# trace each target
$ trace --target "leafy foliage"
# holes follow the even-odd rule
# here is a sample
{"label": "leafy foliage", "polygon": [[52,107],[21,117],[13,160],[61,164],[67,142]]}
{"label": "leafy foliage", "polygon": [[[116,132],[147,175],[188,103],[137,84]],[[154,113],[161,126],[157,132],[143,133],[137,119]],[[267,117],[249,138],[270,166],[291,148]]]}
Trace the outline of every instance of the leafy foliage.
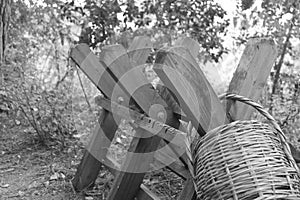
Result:
{"label": "leafy foliage", "polygon": [[62,16],[70,20],[74,20],[76,13],[80,13],[86,19],[82,25],[83,31],[81,35],[81,41],[90,44],[94,48],[108,43],[112,43],[118,41],[126,47],[128,46],[126,39],[129,39],[136,35],[145,34],[149,36],[156,42],[158,49],[165,43],[170,43],[176,38],[183,34],[191,36],[201,44],[203,57],[207,59],[209,58],[218,61],[222,54],[227,52],[227,49],[223,47],[221,37],[226,34],[226,27],[230,24],[225,18],[226,12],[217,4],[212,0],[198,1],[194,0],[190,1],[184,0],[172,1],[174,0],[164,1],[161,0],[157,1],[148,0],[140,1],[129,0],[119,4],[118,1],[99,0],[88,0],[83,8],[74,5],[74,1],[65,4]]}
{"label": "leafy foliage", "polygon": [[67,35],[68,25],[61,22],[58,16],[59,11],[57,7],[53,7],[56,2],[52,2],[42,5],[27,5],[24,1],[18,0],[12,2],[11,11],[12,15],[7,46],[7,58],[5,64],[1,69],[4,79],[4,83],[0,89],[3,93],[3,96],[10,106],[8,114],[11,119],[19,125],[24,127],[31,126],[30,132],[37,136],[38,140],[43,144],[58,143],[63,147],[65,146],[65,139],[68,139],[74,133],[74,129],[71,117],[71,95],[70,88],[72,79],[73,71],[72,67],[68,65],[67,51],[69,46],[64,46],[66,42],[70,43],[72,39],[67,36],[63,36],[63,33]]}
{"label": "leafy foliage", "polygon": [[[268,104],[270,112],[279,119],[282,125],[286,124],[293,121],[290,117],[291,113],[295,113],[290,108],[298,107],[299,103],[297,101],[299,94],[297,89],[300,81],[298,76],[299,72],[298,61],[297,55],[299,55],[300,17],[299,19],[300,9],[300,3],[296,0],[288,0],[284,1],[274,0],[263,0],[261,5],[257,4],[249,10],[244,11],[245,2],[242,1],[242,4],[238,14],[240,17],[240,35],[236,38],[239,44],[243,44],[251,37],[271,37],[276,41],[278,50],[278,56],[272,72],[271,73],[271,79],[268,85],[270,89],[268,94],[269,98]],[[291,126],[293,126],[298,122],[293,122]]]}
{"label": "leafy foliage", "polygon": [[241,6],[242,10],[246,10],[250,8],[254,3],[254,0],[241,0]]}

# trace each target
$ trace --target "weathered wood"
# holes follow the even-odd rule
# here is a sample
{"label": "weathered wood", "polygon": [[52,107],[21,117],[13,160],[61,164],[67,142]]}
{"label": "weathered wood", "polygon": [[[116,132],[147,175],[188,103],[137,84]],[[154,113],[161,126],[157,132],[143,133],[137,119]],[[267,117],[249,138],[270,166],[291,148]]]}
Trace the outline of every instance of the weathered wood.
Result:
{"label": "weathered wood", "polygon": [[132,123],[135,123],[137,127],[138,126],[149,132],[150,132],[149,136],[153,136],[156,135],[175,145],[182,148],[183,147],[185,143],[184,142],[186,135],[187,134],[183,132],[168,125],[149,117],[134,110],[126,107],[122,105],[116,103],[105,98],[102,98],[98,100],[98,105],[107,110],[123,118],[129,119],[128,118],[132,117],[133,121]]}
{"label": "weathered wood", "polygon": [[[119,91],[126,91],[127,94],[134,99],[137,104],[144,110],[144,112],[148,113],[150,106],[151,108],[152,101],[155,97],[155,90],[151,89],[151,85],[143,74],[141,66],[133,66],[130,61],[130,59],[126,51],[122,45],[112,45],[106,47],[102,49],[101,56],[99,57],[108,57],[107,54],[113,53],[118,56],[109,66],[109,68],[113,73],[118,80],[121,85],[119,89],[115,88],[112,95],[111,100],[115,100],[123,94],[119,94]],[[139,58],[144,60],[136,61],[136,62],[141,63],[145,63],[146,59],[145,56]],[[129,107],[128,102],[125,102],[122,104]],[[148,49],[144,49],[144,51],[148,52]],[[164,104],[164,102],[162,101],[158,103]],[[143,49],[140,47],[140,52]]]}
{"label": "weathered wood", "polygon": [[[120,105],[105,98],[101,98],[97,100],[97,104],[107,111],[112,112],[114,109],[114,114],[118,115],[123,118],[130,118],[129,113],[136,119],[135,124],[140,127],[150,132],[153,136],[156,135],[169,142],[171,142],[167,145],[163,144],[164,148],[159,150],[155,152],[153,165],[152,166],[156,169],[160,169],[164,167],[168,167],[169,169],[183,178],[186,179],[188,171],[183,164],[179,162],[180,155],[182,156],[185,151],[185,141],[186,133],[183,132],[168,125],[148,117],[124,106]],[[170,143],[171,143],[177,146],[176,153],[174,153],[174,149],[171,149]],[[172,121],[171,119],[167,122]],[[171,147],[174,148],[174,146]]]}
{"label": "weathered wood", "polygon": [[136,196],[136,200],[160,200],[160,198],[155,194],[149,190],[146,186],[142,184],[140,187],[141,188],[138,192]]}
{"label": "weathered wood", "polygon": [[[134,138],[127,153],[125,161],[122,166],[122,171],[118,172],[116,176],[111,190],[108,197],[109,200],[133,199],[136,196],[143,179],[145,172],[149,170],[151,161],[153,163],[153,155],[161,139],[157,136],[146,138]],[[141,67],[137,67],[131,66],[130,60],[127,54],[125,55],[121,55],[124,60],[128,60],[128,62],[122,62],[114,61],[110,66],[111,71],[113,72],[122,84],[124,88],[134,99],[137,104],[148,114],[152,103],[156,96],[155,90],[151,89],[146,77],[143,75]],[[149,133],[143,129],[139,128],[136,128],[136,134],[140,136],[149,135]],[[137,61],[137,63],[144,63],[146,57],[140,57],[141,61]],[[144,46],[134,47],[137,48],[141,48]],[[118,49],[122,49],[121,45]],[[144,51],[148,51],[148,49],[144,49]],[[139,44],[143,45],[145,44],[141,43]]]}
{"label": "weathered wood", "polygon": [[128,55],[133,66],[137,66],[144,65],[147,60],[148,57],[152,50],[152,43],[149,37],[143,36],[137,36],[139,37],[135,37],[132,43],[129,47],[128,51]]}
{"label": "weathered wood", "polygon": [[191,38],[187,37],[182,37],[175,41],[175,45],[173,46],[179,46],[177,47],[181,46],[187,49],[193,57],[196,60],[199,53],[200,48],[200,44],[196,41]]}
{"label": "weathered wood", "polygon": [[123,118],[130,118],[130,114],[135,120],[134,122],[138,126],[150,132],[153,136],[156,135],[169,142],[162,145],[167,145],[163,150],[156,151],[155,158],[154,162],[157,169],[166,166],[175,173],[184,178],[185,178],[188,171],[185,167],[185,165],[180,165],[177,161],[180,159],[183,163],[187,163],[188,159],[185,154],[185,141],[186,133],[174,128],[175,127],[179,126],[175,124],[173,119],[167,119],[167,123],[174,126],[172,127],[166,124],[164,124],[158,121],[148,117],[124,106],[118,104],[105,98],[98,99],[98,105],[107,110]]}
{"label": "weathered wood", "polygon": [[168,146],[165,146],[163,150],[159,150],[155,152],[154,159],[155,157],[154,161],[151,166],[152,166],[154,170],[159,169],[166,167],[173,172],[179,176],[184,179],[187,179],[189,176],[189,171],[184,164],[180,161],[179,156],[175,154],[173,150]]}
{"label": "weathered wood", "polygon": [[[152,192],[143,184],[141,184],[140,188],[137,193],[136,198],[138,200],[159,200],[159,198]],[[104,162],[108,163],[108,162],[112,163],[111,165],[107,166],[108,170],[115,176],[120,169],[120,165],[112,158],[108,157],[106,157],[106,161]]]}
{"label": "weathered wood", "polygon": [[90,141],[86,149],[83,157],[78,167],[72,183],[76,191],[81,191],[93,185],[96,179],[100,169],[101,165],[105,163],[104,159],[106,156],[107,151],[114,136],[114,134],[118,127],[115,121],[118,118],[113,118],[112,114],[106,111],[103,111],[100,118],[102,118],[95,128]]}
{"label": "weathered wood", "polygon": [[180,200],[194,200],[198,199],[195,197],[197,196],[195,190],[193,180],[191,176],[185,183],[184,187],[179,196],[177,199]]}
{"label": "weathered wood", "polygon": [[[156,150],[160,140],[160,138],[156,136],[150,138],[151,140],[143,138],[143,139],[134,138],[128,151],[120,172],[118,172],[116,176],[111,190],[107,199],[110,200],[119,200],[126,199],[130,200],[134,198],[138,191],[144,177],[145,172],[149,170],[151,161],[153,162],[154,155],[154,151]],[[136,131],[144,131],[139,129],[141,128],[137,128]]]}
{"label": "weathered wood", "polygon": [[[156,97],[155,91],[150,88],[145,77],[143,75],[140,67],[135,67],[133,71],[129,61],[135,57],[131,58],[123,52],[126,52],[119,46],[113,46],[115,50],[111,51],[119,58],[115,59],[104,55],[106,54],[110,55],[104,50],[102,51],[103,57],[107,59],[106,62],[109,63],[109,70],[107,70],[101,62],[97,63],[93,56],[92,62],[89,58],[85,62],[85,58],[92,56],[88,54],[83,56],[81,55],[83,62],[77,62],[84,66],[82,67],[87,74],[94,73],[101,75],[105,72],[113,81],[120,80],[119,89],[122,93],[118,94],[116,87],[108,86],[106,84],[104,94],[111,94],[111,96],[107,95],[109,97],[116,97],[113,99],[118,99],[119,95],[124,95],[124,90],[127,96],[132,96],[139,106],[147,113],[153,102],[158,103],[163,105],[164,101],[161,99]],[[122,166],[122,170],[117,173],[112,189],[109,195],[108,199],[133,199],[137,193],[144,176],[144,172],[150,165],[153,160],[153,153],[156,149],[160,139],[157,135],[153,137],[140,139],[135,138],[132,143],[127,158]],[[197,63],[195,60],[188,60],[192,57],[188,51],[183,48],[185,52],[179,51],[172,48],[174,54],[182,56],[175,61],[177,61],[186,56],[189,57],[184,62],[185,69],[179,73],[187,73],[189,76],[195,72],[200,73],[195,67]],[[140,128],[136,128],[137,135],[145,135],[149,134]],[[97,80],[97,75],[91,75],[93,82],[99,85],[99,80]],[[197,105],[199,96],[194,96],[192,105]],[[194,124],[198,125],[199,121],[195,116],[194,119]],[[187,109],[188,108],[193,111],[194,108],[188,103]],[[100,73],[96,65],[102,64]],[[100,80],[107,82],[105,77],[102,76]],[[193,82],[193,89],[199,86]],[[88,66],[92,65],[94,63],[92,71]],[[137,82],[131,79],[133,77],[137,78]],[[150,156],[145,156],[145,152],[148,152]],[[144,44],[140,41],[135,44]],[[153,111],[155,117],[156,115],[157,111]],[[134,172],[139,172],[143,169],[141,173],[131,173]],[[150,51],[146,47],[144,51]],[[145,59],[147,56],[139,56]],[[174,119],[170,121],[174,124]],[[139,64],[144,62],[135,62]],[[133,154],[132,152],[142,154]],[[191,84],[188,80],[187,84]],[[209,123],[207,128],[210,128]],[[88,52],[86,49],[84,53]],[[208,82],[204,84],[206,88],[206,85]],[[107,88],[111,89],[109,92]],[[147,96],[145,99],[145,92]],[[175,72],[172,69],[171,72]],[[142,87],[136,87],[137,85]],[[117,48],[119,52],[116,51]],[[188,85],[188,90],[190,86]]]}
{"label": "weathered wood", "polygon": [[[90,141],[85,152],[81,162],[78,167],[74,178],[72,182],[74,187],[78,192],[93,185],[96,179],[100,169],[101,165],[105,163],[102,159],[105,158],[108,149],[118,127],[119,122],[120,120],[118,116],[114,116],[106,111],[104,111],[101,116],[98,124],[93,133]],[[91,51],[88,46],[84,44],[80,44],[74,48],[71,52],[71,57],[84,72],[92,81],[107,97],[111,97],[113,89],[116,84],[115,80],[107,70],[107,64],[112,63],[106,58],[106,63],[98,61],[98,59]],[[123,99],[129,99],[126,94],[122,93]],[[111,60],[118,55],[110,55]]]}
{"label": "weathered wood", "polygon": [[[192,116],[192,122],[195,127],[200,126],[202,130],[198,128],[198,132],[203,135],[208,131],[223,124],[228,122],[225,112],[217,96],[198,65],[196,60],[200,47],[197,42],[189,38],[182,38],[175,42],[178,47],[171,48],[167,51],[162,51],[158,56],[157,63],[162,64],[162,65],[155,68],[163,83],[172,90],[179,100],[184,112],[190,117]],[[185,183],[184,187],[178,199],[183,200],[191,200],[196,199],[196,194],[193,183],[193,179],[190,177]],[[169,74],[175,69],[178,73]],[[169,67],[164,67],[163,65],[167,65]],[[179,78],[183,76],[183,80]]]}
{"label": "weathered wood", "polygon": [[[106,96],[110,96],[113,90],[112,87],[114,84],[112,80],[117,80],[115,79],[125,74],[120,73],[120,65],[123,68],[125,63],[125,70],[122,73],[126,73],[130,66],[128,68],[128,62],[126,62],[126,57],[127,55],[120,53],[121,48],[117,48],[119,50],[116,54],[116,48],[110,54],[106,51],[103,57],[105,62],[110,65],[110,70],[119,73],[115,78],[114,76],[115,74],[110,73],[109,70],[105,69],[106,66],[102,63],[97,61],[97,60],[87,47],[83,45],[78,47],[75,52],[74,49],[72,54],[74,59],[81,67],[85,72],[91,78],[95,84],[100,85],[102,90],[102,84],[98,84],[103,82],[107,83],[110,80],[111,84],[104,86]],[[100,80],[97,79],[97,77],[107,72],[108,78],[111,74],[112,78],[108,80],[102,76]],[[134,71],[134,77],[142,71]],[[140,81],[139,84],[144,85],[147,83]],[[130,87],[132,85],[125,83],[125,85]],[[93,144],[91,149],[96,149]],[[120,54],[122,61],[120,63]],[[141,101],[139,102],[146,103],[148,102]],[[89,66],[93,66],[91,70]],[[115,59],[116,55],[119,57]],[[148,107],[144,105],[143,108]],[[128,78],[124,81],[129,80]],[[100,69],[100,73],[99,71],[98,67]],[[100,142],[95,142],[96,144]],[[132,72],[131,75],[132,77]],[[93,165],[96,166],[98,165]]]}
{"label": "weathered wood", "polygon": [[180,103],[180,105],[187,116],[190,117],[192,123],[198,130],[201,135],[204,135],[207,131],[225,123],[227,119],[223,107],[212,88],[197,64],[195,60],[187,49],[183,47],[174,47],[167,50],[163,50],[158,53],[156,65],[154,69],[161,79],[164,84],[175,94]]}
{"label": "weathered wood", "polygon": [[[259,98],[266,84],[267,78],[269,74],[277,56],[277,51],[275,43],[272,39],[260,38],[254,38],[249,40],[244,51],[237,68],[230,83],[228,91],[230,93],[238,94],[253,99],[251,100],[257,101]],[[239,119],[237,120],[249,119],[254,109],[247,105],[238,102],[234,103],[235,102],[228,100],[226,107],[227,112],[230,113],[231,118],[234,120]]]}
{"label": "weathered wood", "polygon": [[[113,78],[113,75],[107,70],[107,66],[104,62],[100,62],[98,58],[96,56],[90,49],[88,45],[84,44],[80,44],[73,48],[70,54],[70,56],[72,59],[89,78],[94,84],[106,97],[110,97],[117,80]],[[125,99],[125,93],[124,95],[123,93],[124,97]]]}
{"label": "weathered wood", "polygon": [[[272,67],[276,59],[277,55],[277,48],[275,43],[272,39],[260,38],[255,38],[249,40],[244,51],[237,68],[234,74],[229,86],[228,93],[232,93],[241,95],[250,98],[255,101],[258,100],[265,86]],[[251,114],[256,110],[249,106],[238,102],[234,102],[229,100],[226,105],[226,109],[230,114],[232,120],[246,120],[251,118]],[[289,143],[293,157],[298,164],[300,161],[300,154],[293,145]]]}

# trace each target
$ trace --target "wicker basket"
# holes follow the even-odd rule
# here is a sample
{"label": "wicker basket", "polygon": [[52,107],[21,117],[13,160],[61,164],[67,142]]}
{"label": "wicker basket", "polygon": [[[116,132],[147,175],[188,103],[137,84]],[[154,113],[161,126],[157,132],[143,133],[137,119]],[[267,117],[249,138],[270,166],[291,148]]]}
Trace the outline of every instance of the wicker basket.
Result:
{"label": "wicker basket", "polygon": [[240,200],[284,199],[300,199],[300,187],[299,170],[290,152],[285,136],[276,122],[260,105],[246,98],[236,95],[226,95],[227,98],[244,102],[254,107],[270,121],[271,125],[255,121],[236,121],[226,125],[221,126],[207,133],[208,134],[196,142],[193,152],[195,183],[198,198],[202,200],[227,200],[229,199]]}

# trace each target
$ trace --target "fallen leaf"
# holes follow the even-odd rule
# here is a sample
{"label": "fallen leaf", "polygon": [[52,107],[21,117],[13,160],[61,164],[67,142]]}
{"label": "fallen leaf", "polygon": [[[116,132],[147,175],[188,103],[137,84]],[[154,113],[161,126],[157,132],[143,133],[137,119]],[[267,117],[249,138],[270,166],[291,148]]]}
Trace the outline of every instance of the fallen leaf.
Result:
{"label": "fallen leaf", "polygon": [[50,180],[57,180],[59,176],[59,175],[60,174],[56,173],[50,176]]}
{"label": "fallen leaf", "polygon": [[118,136],[116,139],[116,143],[119,144],[123,143],[122,142],[122,141]]}
{"label": "fallen leaf", "polygon": [[8,173],[14,171],[14,168],[10,168],[5,170],[0,171],[0,175],[2,173]]}
{"label": "fallen leaf", "polygon": [[19,191],[18,194],[20,196],[24,196],[25,192],[21,191]]}
{"label": "fallen leaf", "polygon": [[65,179],[66,176],[62,173],[60,173],[60,177],[63,179]]}
{"label": "fallen leaf", "polygon": [[1,188],[7,188],[11,185],[7,184],[2,184],[4,185],[0,185]]}

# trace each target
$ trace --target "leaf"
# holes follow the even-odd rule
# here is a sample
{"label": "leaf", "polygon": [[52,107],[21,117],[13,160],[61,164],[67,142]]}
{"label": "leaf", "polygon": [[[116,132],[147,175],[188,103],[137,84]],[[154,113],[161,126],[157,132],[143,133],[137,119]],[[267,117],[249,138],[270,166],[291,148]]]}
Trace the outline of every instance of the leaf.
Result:
{"label": "leaf", "polygon": [[0,185],[1,188],[7,188],[11,185],[7,184],[2,184],[4,185]]}
{"label": "leaf", "polygon": [[52,180],[58,180],[59,176],[59,174],[57,173],[53,173],[55,174],[51,175],[49,180],[51,181]]}

